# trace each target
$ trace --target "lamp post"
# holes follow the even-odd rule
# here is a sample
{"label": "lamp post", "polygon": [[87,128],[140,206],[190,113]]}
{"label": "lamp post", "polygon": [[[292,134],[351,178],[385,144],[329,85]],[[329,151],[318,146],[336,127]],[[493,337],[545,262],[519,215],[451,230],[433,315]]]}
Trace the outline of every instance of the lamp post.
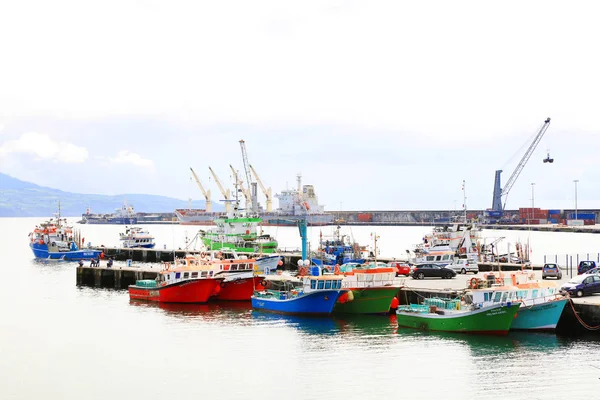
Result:
{"label": "lamp post", "polygon": [[534,189],[535,183],[531,183],[532,191],[532,210],[531,215],[532,213],[532,218],[530,219],[534,219],[535,215],[534,198]]}
{"label": "lamp post", "polygon": [[579,182],[578,180],[574,180],[575,188],[575,219],[576,221],[578,217],[577,202],[577,183]]}

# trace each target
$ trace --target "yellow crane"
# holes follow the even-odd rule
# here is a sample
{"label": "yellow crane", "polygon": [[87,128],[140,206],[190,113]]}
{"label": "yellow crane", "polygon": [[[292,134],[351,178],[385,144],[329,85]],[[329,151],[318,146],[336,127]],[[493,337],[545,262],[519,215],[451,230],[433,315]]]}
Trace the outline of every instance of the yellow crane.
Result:
{"label": "yellow crane", "polygon": [[250,208],[251,204],[251,198],[250,191],[245,189],[244,190],[243,182],[239,177],[237,173],[237,172],[232,165],[229,165],[233,173],[234,178],[236,182],[246,201],[246,209]]}
{"label": "yellow crane", "polygon": [[248,165],[253,174],[256,179],[257,183],[260,185],[261,189],[266,197],[266,211],[268,212],[272,212],[272,195],[271,188],[266,189],[252,165]]}
{"label": "yellow crane", "polygon": [[219,189],[222,195],[224,196],[225,200],[225,211],[230,214],[231,207],[230,202],[231,198],[229,189],[225,190],[224,189],[220,182],[220,181],[215,173],[209,165],[209,169],[216,182]]}
{"label": "yellow crane", "polygon": [[205,198],[205,204],[206,202],[205,208],[207,212],[211,212],[212,210],[212,205],[210,188],[209,191],[205,190],[198,177],[195,173],[193,169],[190,167],[191,172],[196,182],[203,194]]}

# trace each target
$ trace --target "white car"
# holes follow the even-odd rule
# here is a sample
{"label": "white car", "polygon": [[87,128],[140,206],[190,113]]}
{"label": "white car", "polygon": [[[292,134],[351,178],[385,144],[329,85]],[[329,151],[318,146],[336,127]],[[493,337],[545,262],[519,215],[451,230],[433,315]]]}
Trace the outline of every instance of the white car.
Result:
{"label": "white car", "polygon": [[478,264],[475,262],[467,259],[461,258],[455,258],[452,263],[445,267],[452,269],[457,273],[465,274],[468,272],[472,272],[476,275],[479,271]]}

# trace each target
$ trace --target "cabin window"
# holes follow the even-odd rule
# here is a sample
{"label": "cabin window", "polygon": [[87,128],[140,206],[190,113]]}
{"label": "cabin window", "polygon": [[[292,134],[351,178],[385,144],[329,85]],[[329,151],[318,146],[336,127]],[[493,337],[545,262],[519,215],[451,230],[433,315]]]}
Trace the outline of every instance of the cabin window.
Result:
{"label": "cabin window", "polygon": [[329,281],[325,281],[325,289],[331,289],[331,284],[332,282],[328,280]]}
{"label": "cabin window", "polygon": [[198,272],[192,272],[191,274],[191,278],[197,278],[198,276]]}
{"label": "cabin window", "polygon": [[243,270],[248,269],[248,265],[246,264],[240,264],[239,266],[239,270]]}
{"label": "cabin window", "polygon": [[436,261],[441,261],[441,256],[437,256],[436,259]]}
{"label": "cabin window", "polygon": [[505,302],[507,300],[508,294],[507,292],[504,292],[502,296],[502,302]]}
{"label": "cabin window", "polygon": [[487,292],[485,292],[484,295],[484,301],[486,302],[491,300],[491,293]]}
{"label": "cabin window", "polygon": [[201,277],[206,277],[207,276],[207,272],[206,271],[202,271],[201,273]]}
{"label": "cabin window", "polygon": [[316,289],[316,282],[315,280],[311,280],[311,289]]}
{"label": "cabin window", "polygon": [[337,289],[341,289],[342,285],[342,281],[341,280],[338,280],[337,282],[336,280],[337,286],[336,285]]}
{"label": "cabin window", "polygon": [[436,256],[427,256],[426,259],[428,261],[434,261],[435,257]]}
{"label": "cabin window", "polygon": [[501,292],[495,292],[494,301],[495,302],[499,302],[502,294]]}
{"label": "cabin window", "polygon": [[441,258],[444,260],[447,260],[451,257],[449,255],[445,255]]}
{"label": "cabin window", "polygon": [[180,272],[176,272],[175,277],[175,279],[179,279],[181,275]]}
{"label": "cabin window", "polygon": [[538,289],[534,289],[532,292],[532,298],[534,298],[534,299],[538,297]]}
{"label": "cabin window", "polygon": [[189,278],[189,273],[187,272],[185,272],[183,276],[183,278]]}
{"label": "cabin window", "polygon": [[319,281],[318,282],[317,288],[319,289],[323,289],[324,287],[324,281],[321,280]]}
{"label": "cabin window", "polygon": [[238,269],[238,265],[232,265],[231,268],[232,272],[234,270],[236,270]]}

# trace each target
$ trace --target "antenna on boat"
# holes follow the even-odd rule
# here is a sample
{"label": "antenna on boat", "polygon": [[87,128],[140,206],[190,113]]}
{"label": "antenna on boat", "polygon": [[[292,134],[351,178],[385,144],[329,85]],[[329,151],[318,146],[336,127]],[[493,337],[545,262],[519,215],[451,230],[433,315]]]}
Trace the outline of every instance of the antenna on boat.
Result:
{"label": "antenna on boat", "polygon": [[463,204],[464,220],[465,224],[467,221],[467,207],[466,198],[467,200],[466,193],[466,184],[464,179],[462,183],[463,199]]}

